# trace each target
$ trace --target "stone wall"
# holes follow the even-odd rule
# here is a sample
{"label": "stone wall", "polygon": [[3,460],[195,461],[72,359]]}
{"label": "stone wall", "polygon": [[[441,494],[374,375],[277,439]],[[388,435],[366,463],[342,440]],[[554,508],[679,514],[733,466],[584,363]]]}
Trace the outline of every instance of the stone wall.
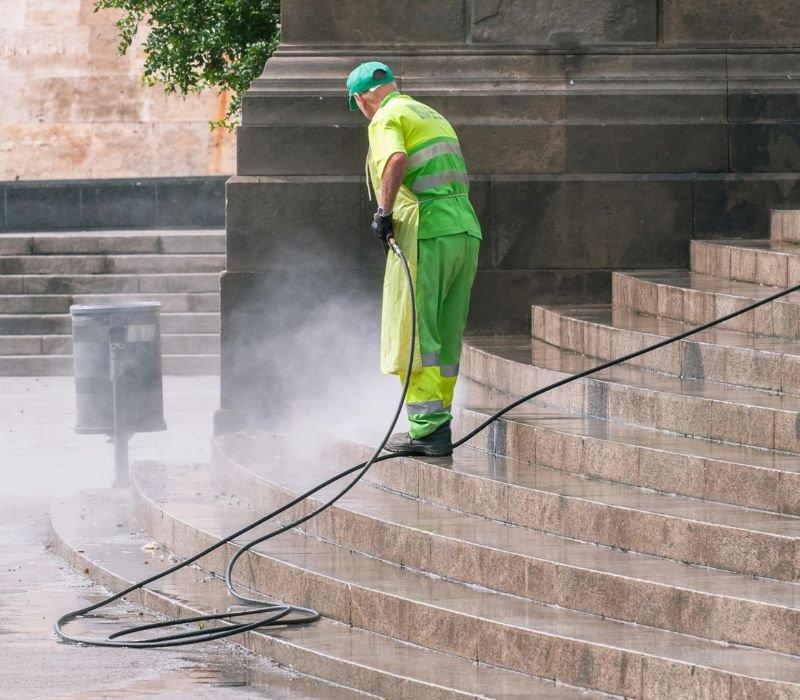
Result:
{"label": "stone wall", "polygon": [[[348,72],[362,60],[386,60],[400,78],[401,89],[443,111],[457,128],[471,175],[474,201],[486,235],[473,299],[470,328],[483,332],[527,332],[532,302],[608,301],[610,269],[686,267],[691,238],[767,235],[769,206],[800,203],[800,0],[407,0],[283,0],[283,44],[247,95],[238,142],[237,176],[228,183],[228,269],[223,278],[223,407],[257,404],[272,380],[267,372],[259,389],[252,382],[252,365],[240,362],[241,339],[281,333],[270,310],[286,305],[291,288],[309,277],[339,278],[343,287],[361,285],[377,294],[381,262],[364,224],[375,205],[366,201],[363,173],[367,131],[361,114],[347,112],[344,84]],[[248,297],[257,292],[262,300],[256,312],[243,313]],[[320,245],[338,249],[335,263],[320,253]]]}
{"label": "stone wall", "polygon": [[0,0],[0,81],[3,98],[0,102],[0,180],[44,180],[219,175],[233,173],[235,165],[235,139],[224,130],[211,131],[207,123],[224,115],[226,98],[211,94],[183,99],[175,95],[166,95],[160,87],[143,88],[140,81],[142,54],[118,55],[114,12],[93,13],[94,0]]}

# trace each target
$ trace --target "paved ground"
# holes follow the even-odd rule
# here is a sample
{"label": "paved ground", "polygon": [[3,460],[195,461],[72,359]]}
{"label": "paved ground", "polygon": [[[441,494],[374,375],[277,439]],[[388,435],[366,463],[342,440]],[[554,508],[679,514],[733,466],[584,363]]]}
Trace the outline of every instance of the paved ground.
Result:
{"label": "paved ground", "polygon": [[[229,644],[202,645],[186,651],[113,650],[77,647],[58,643],[52,631],[53,621],[64,612],[85,606],[99,591],[45,549],[48,506],[55,496],[75,490],[110,486],[114,479],[113,448],[104,437],[74,434],[74,381],[70,378],[4,378],[0,379],[0,479],[0,686],[3,698],[43,698],[66,699],[162,697],[175,698],[302,698],[332,697],[329,690],[312,681],[299,679]],[[131,461],[146,459],[205,461],[209,455],[213,413],[218,405],[218,377],[187,378],[167,376],[164,387],[166,432],[136,435],[129,444]]]}

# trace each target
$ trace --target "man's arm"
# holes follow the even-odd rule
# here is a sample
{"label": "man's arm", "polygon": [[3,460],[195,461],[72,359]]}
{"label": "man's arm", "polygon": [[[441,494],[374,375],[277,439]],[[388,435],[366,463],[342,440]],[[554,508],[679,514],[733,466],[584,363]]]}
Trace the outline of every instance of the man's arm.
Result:
{"label": "man's arm", "polygon": [[387,212],[392,212],[396,198],[405,175],[408,159],[407,153],[402,152],[396,152],[388,159],[381,178],[381,193],[379,205]]}

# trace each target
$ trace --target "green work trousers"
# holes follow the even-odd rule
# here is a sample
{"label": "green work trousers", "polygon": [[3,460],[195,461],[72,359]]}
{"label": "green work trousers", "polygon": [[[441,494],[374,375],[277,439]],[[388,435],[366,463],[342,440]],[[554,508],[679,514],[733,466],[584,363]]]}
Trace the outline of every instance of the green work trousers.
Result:
{"label": "green work trousers", "polygon": [[[464,233],[419,240],[415,297],[417,308],[417,323],[422,369],[412,374],[406,399],[410,437],[417,439],[424,437],[450,422],[452,403],[458,372],[463,335],[468,315],[471,288],[477,270],[480,239]],[[405,373],[401,373],[401,381],[405,380]]]}

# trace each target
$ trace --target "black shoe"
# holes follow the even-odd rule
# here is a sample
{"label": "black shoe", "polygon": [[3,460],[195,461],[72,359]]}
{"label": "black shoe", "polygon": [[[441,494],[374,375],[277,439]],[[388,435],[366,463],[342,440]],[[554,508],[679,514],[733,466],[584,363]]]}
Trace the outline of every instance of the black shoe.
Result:
{"label": "black shoe", "polygon": [[416,439],[410,437],[408,433],[396,433],[392,435],[386,445],[385,450],[397,454],[404,455],[449,456],[453,451],[450,424],[448,423],[427,436]]}

